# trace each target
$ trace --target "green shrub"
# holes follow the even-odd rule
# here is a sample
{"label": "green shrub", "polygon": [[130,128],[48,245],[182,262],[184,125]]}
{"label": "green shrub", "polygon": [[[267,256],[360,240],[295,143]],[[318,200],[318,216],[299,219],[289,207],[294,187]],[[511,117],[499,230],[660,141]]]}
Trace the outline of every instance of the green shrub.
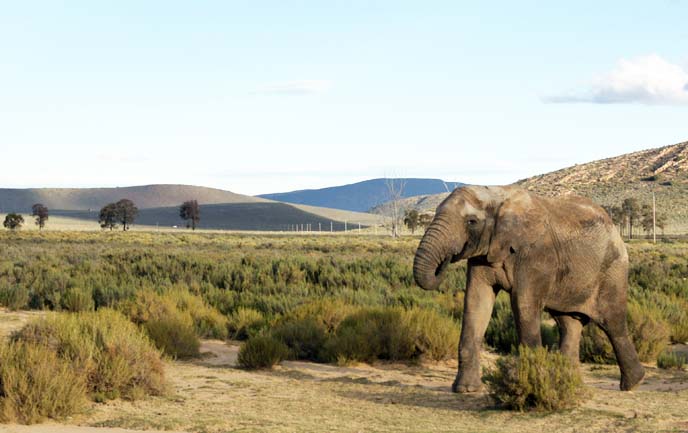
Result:
{"label": "green shrub", "polygon": [[165,384],[163,368],[159,353],[140,329],[121,314],[113,310],[104,308],[97,311],[71,314],[55,313],[30,323],[12,336],[13,340],[46,347],[54,351],[59,357],[68,361],[76,374],[86,378],[88,392],[97,400],[121,397],[135,399],[147,394],[160,395],[164,390]]}
{"label": "green shrub", "polygon": [[414,337],[411,333],[408,324],[404,319],[404,309],[397,307],[389,308],[365,308],[348,316],[342,321],[333,338],[329,341],[326,350],[329,360],[338,360],[371,362],[377,359],[398,360],[405,360],[413,358],[415,354],[415,344]]}
{"label": "green shrub", "polygon": [[27,307],[29,302],[29,291],[16,285],[9,285],[0,289],[0,304],[11,310],[18,310]]}
{"label": "green shrub", "polygon": [[231,315],[227,323],[229,338],[234,339],[243,340],[256,335],[266,326],[266,320],[261,312],[250,308],[240,308]]}
{"label": "green shrub", "polygon": [[688,359],[688,355],[670,351],[672,350],[663,350],[658,356],[657,360],[657,364],[658,368],[665,369],[671,369],[682,370],[684,367]]}
{"label": "green shrub", "polygon": [[143,326],[150,337],[155,344],[164,354],[176,359],[183,359],[195,357],[199,355],[200,341],[196,333],[193,321],[189,313],[176,310],[172,310],[168,314],[148,320]]}
{"label": "green shrub", "polygon": [[238,355],[238,365],[247,369],[258,369],[271,368],[288,356],[289,349],[285,344],[269,336],[256,336],[249,339],[242,345]]}
{"label": "green shrub", "polygon": [[164,296],[172,299],[176,304],[177,308],[190,314],[193,321],[196,334],[201,337],[222,339],[226,339],[228,334],[227,323],[227,317],[222,315],[219,311],[207,304],[202,298],[191,293],[187,290],[182,288],[177,289],[166,292]]}
{"label": "green shrub", "polygon": [[55,352],[44,346],[29,344],[22,342],[11,342],[0,345],[0,421],[30,424],[42,421],[45,417],[59,419],[80,411],[86,400],[86,390],[85,377],[72,369],[68,361],[59,358]]}
{"label": "green shrub", "polygon": [[310,302],[302,305],[294,309],[288,316],[298,320],[306,318],[311,319],[323,326],[328,333],[334,332],[346,317],[358,309],[358,307],[337,299],[326,298]]}
{"label": "green shrub", "polygon": [[521,411],[528,410],[551,411],[574,407],[579,403],[583,396],[584,390],[582,379],[579,370],[570,364],[570,359],[558,352],[549,352],[543,347],[532,349],[521,345],[518,350],[518,356],[510,355],[498,358],[495,369],[487,371],[483,378],[487,385],[491,396],[497,403],[505,407]]}
{"label": "green shrub", "polygon": [[404,313],[409,330],[414,342],[415,349],[415,353],[437,361],[453,358],[457,356],[458,348],[458,342],[460,335],[460,328],[454,320],[448,317],[441,315],[434,310],[422,309],[411,309]]}
{"label": "green shrub", "polygon": [[284,343],[289,349],[289,359],[302,359],[314,361],[322,361],[324,358],[322,352],[328,337],[323,325],[312,318],[303,318],[305,319],[288,320],[280,323],[271,330],[271,334],[275,339]]}
{"label": "green shrub", "polygon": [[644,307],[632,301],[628,306],[628,323],[629,331],[639,357],[642,362],[650,362],[656,360],[658,355],[666,346],[669,341],[669,335],[670,331],[668,326],[658,311],[652,308]]}
{"label": "green shrub", "polygon": [[61,305],[63,309],[73,312],[91,311],[94,310],[95,306],[92,290],[74,287],[67,290],[61,298]]}

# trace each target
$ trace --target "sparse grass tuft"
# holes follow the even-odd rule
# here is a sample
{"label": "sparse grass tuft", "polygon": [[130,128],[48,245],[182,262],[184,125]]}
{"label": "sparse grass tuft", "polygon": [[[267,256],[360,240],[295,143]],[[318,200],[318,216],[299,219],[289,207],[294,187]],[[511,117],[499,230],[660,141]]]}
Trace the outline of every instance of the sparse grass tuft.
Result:
{"label": "sparse grass tuft", "polygon": [[504,356],[499,358],[495,368],[486,372],[483,379],[488,386],[491,397],[499,404],[507,408],[523,411],[527,410],[548,411],[560,410],[577,406],[583,397],[584,391],[583,383],[579,370],[571,364],[569,358],[558,352],[549,352],[543,347],[533,349],[520,345],[517,356],[511,355]]}

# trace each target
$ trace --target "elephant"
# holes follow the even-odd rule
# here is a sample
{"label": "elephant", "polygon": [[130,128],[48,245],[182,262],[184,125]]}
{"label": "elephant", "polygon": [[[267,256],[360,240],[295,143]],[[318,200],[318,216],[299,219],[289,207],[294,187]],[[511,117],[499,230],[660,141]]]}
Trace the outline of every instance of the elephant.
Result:
{"label": "elephant", "polygon": [[480,376],[480,350],[498,291],[503,290],[509,293],[520,344],[532,347],[541,346],[540,322],[543,309],[551,314],[560,328],[560,350],[578,366],[582,327],[591,321],[599,326],[610,340],[621,372],[620,390],[631,390],[641,382],[645,373],[628,333],[626,321],[628,277],[628,256],[624,243],[606,211],[587,198],[571,195],[554,198],[541,197],[517,186],[466,186],[454,190],[437,208],[436,213],[420,242],[414,258],[413,271],[415,282],[424,290],[437,290],[450,263],[467,259],[467,279],[459,347],[459,368],[451,390],[455,392],[476,392],[482,388]]}

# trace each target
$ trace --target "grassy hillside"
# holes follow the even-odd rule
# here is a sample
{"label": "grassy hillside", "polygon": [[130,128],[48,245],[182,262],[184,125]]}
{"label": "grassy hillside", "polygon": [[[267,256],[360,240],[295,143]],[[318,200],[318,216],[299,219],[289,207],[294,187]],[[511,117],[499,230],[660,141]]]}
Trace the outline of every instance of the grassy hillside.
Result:
{"label": "grassy hillside", "polygon": [[[323,231],[330,232],[330,222],[334,231],[340,231],[344,229],[344,222],[301,210],[289,204],[272,202],[263,203],[237,203],[202,205],[201,210],[201,220],[199,228],[204,229],[227,230],[253,230],[288,231],[292,229],[292,225],[302,225],[311,224],[311,231],[318,231],[318,223]],[[140,209],[136,222],[136,226],[166,227],[170,228],[174,226],[183,227],[185,223],[179,217],[179,210],[177,206],[146,209]],[[85,225],[98,219],[98,210],[52,210],[51,214],[62,219],[66,218],[83,221]],[[353,229],[354,225],[350,223],[348,228]]]}
{"label": "grassy hillside", "polygon": [[[287,192],[262,195],[259,197],[291,203],[362,212],[366,212],[378,205],[388,200],[389,195],[386,184],[386,179],[381,178],[345,185],[318,189]],[[403,197],[407,197],[445,192],[463,184],[454,182],[445,182],[439,179],[421,179],[410,178],[406,179],[397,179],[404,181]]]}
{"label": "grassy hillside", "polygon": [[666,214],[672,227],[684,229],[688,215],[688,141],[679,144],[641,151],[574,166],[553,172],[521,180],[516,183],[523,187],[543,195],[550,196],[573,193],[589,197],[598,203],[605,205],[620,205],[624,198],[635,197],[643,204],[651,204],[653,191],[655,192],[658,211]]}
{"label": "grassy hillside", "polygon": [[[685,233],[688,229],[688,142],[668,146],[631,153],[578,165],[521,180],[515,183],[525,188],[545,196],[555,196],[573,193],[588,197],[603,205],[620,205],[625,198],[632,197],[637,198],[641,204],[651,204],[654,190],[658,212],[666,214],[669,223],[666,233]],[[410,198],[404,201],[404,207],[433,212],[448,194],[444,193]]]}
{"label": "grassy hillside", "polygon": [[185,200],[196,199],[201,204],[266,202],[266,200],[218,189],[186,185],[147,185],[117,188],[47,188],[25,189],[0,189],[0,212],[28,212],[34,203],[42,203],[51,209],[87,210],[92,209],[97,210],[108,203],[117,201],[123,198],[127,198],[135,202],[139,209],[177,206]]}

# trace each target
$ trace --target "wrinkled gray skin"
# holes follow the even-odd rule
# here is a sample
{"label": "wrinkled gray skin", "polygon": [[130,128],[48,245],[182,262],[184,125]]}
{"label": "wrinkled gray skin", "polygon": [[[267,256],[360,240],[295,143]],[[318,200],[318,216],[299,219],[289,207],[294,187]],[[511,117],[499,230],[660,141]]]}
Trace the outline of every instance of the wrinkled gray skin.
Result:
{"label": "wrinkled gray skin", "polygon": [[626,316],[628,257],[624,244],[606,212],[590,200],[575,196],[556,198],[543,198],[516,187],[487,187],[471,186],[455,190],[437,209],[436,215],[420,243],[414,259],[414,276],[419,287],[436,291],[449,264],[464,259],[468,259],[464,313],[459,349],[459,369],[452,388],[453,392],[473,392],[481,389],[479,353],[497,294],[501,289],[509,292],[520,343],[533,347],[541,345],[540,319],[543,309],[553,315],[561,331],[560,350],[577,363],[582,327],[590,321],[600,326],[611,341],[621,372],[620,389],[631,390],[643,379],[644,371],[627,331]]}

